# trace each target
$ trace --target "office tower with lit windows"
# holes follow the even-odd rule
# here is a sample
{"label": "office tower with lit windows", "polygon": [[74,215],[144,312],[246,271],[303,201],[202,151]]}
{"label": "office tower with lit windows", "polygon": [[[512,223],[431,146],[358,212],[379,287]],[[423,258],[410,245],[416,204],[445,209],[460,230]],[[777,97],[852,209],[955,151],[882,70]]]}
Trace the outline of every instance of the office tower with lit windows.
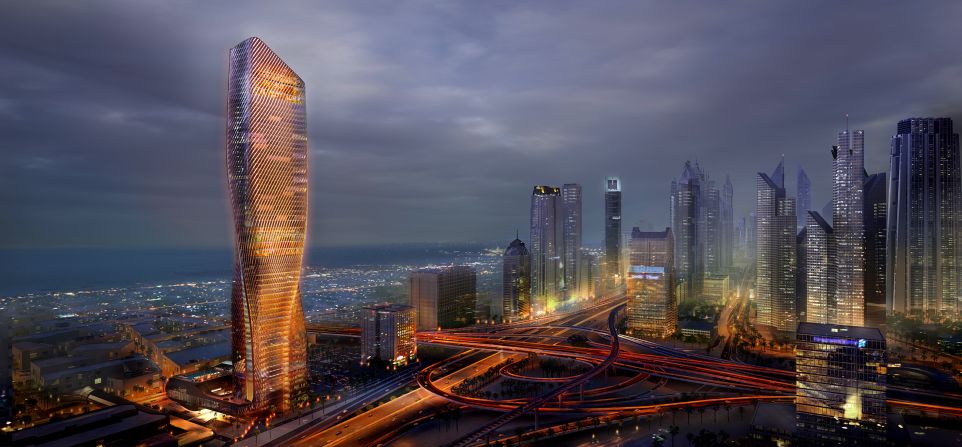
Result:
{"label": "office tower with lit windows", "polygon": [[864,301],[865,248],[864,237],[863,205],[864,163],[864,132],[860,130],[851,131],[847,130],[838,133],[837,145],[832,148],[834,177],[833,186],[833,213],[832,226],[836,249],[836,292],[835,319],[829,322],[843,325],[860,326],[864,325]]}
{"label": "office tower with lit windows", "polygon": [[230,50],[226,136],[227,174],[234,226],[234,268],[231,301],[233,364],[237,397],[250,401],[253,411],[290,409],[304,397],[307,376],[305,328],[300,289],[308,204],[308,157],[304,81],[259,39],[251,37]]}
{"label": "office tower with lit windows", "polygon": [[531,197],[530,220],[530,244],[529,248],[531,259],[531,315],[543,314],[552,310],[558,305],[562,297],[563,276],[562,263],[564,240],[564,209],[560,188],[551,186],[535,186]]}
{"label": "office tower with lit windows", "polygon": [[445,267],[420,269],[412,272],[409,279],[409,292],[410,304],[415,310],[417,321],[416,330],[421,331],[432,331],[440,329],[463,327],[475,323],[475,311],[477,299],[477,277],[475,269],[468,266],[449,266]]}
{"label": "office tower with lit windows", "polygon": [[414,307],[400,304],[380,304],[361,308],[361,363],[367,365],[377,361],[398,366],[402,366],[415,360],[417,352],[415,337],[417,320]]}
{"label": "office tower with lit windows", "polygon": [[805,278],[806,298],[805,321],[810,323],[827,324],[835,321],[835,283],[836,279],[835,264],[836,259],[833,229],[820,214],[814,211],[808,211],[806,215],[805,240],[806,255]]}
{"label": "office tower with lit windows", "polygon": [[580,258],[582,246],[582,188],[580,184],[568,183],[561,188],[563,209],[563,254],[561,267],[563,279],[563,295],[565,299],[581,296],[582,292],[580,286]]}
{"label": "office tower with lit windows", "polygon": [[883,172],[870,175],[865,180],[863,188],[864,194],[863,204],[864,208],[863,212],[865,237],[865,267],[863,284],[865,290],[864,325],[870,327],[880,327],[885,323],[886,313],[885,288],[886,255],[887,181],[887,174]]}
{"label": "office tower with lit windows", "polygon": [[620,284],[620,276],[622,272],[621,263],[622,239],[622,226],[621,222],[622,214],[622,185],[619,177],[606,177],[605,200],[605,232],[603,270],[605,277],[603,283],[608,287]]}
{"label": "office tower with lit windows", "polygon": [[[796,327],[795,289],[796,259],[796,224],[794,200],[786,197],[783,178],[779,184],[765,173],[758,173],[756,179],[756,295],[758,323],[775,329],[778,335],[785,336],[792,334]],[[781,162],[775,172],[783,172]]]}
{"label": "office tower with lit windows", "polygon": [[888,189],[886,269],[886,300],[888,312],[923,318],[929,322],[944,318],[956,320],[962,317],[960,262],[960,247],[958,239],[962,223],[959,137],[953,130],[951,118],[911,118],[899,122],[896,135],[892,139]]}
{"label": "office tower with lit windows", "polygon": [[721,192],[720,208],[721,226],[721,251],[719,270],[716,274],[728,274],[733,264],[735,247],[735,227],[734,222],[733,199],[734,192],[730,177],[726,175],[726,179]]}
{"label": "office tower with lit windows", "polygon": [[579,271],[579,283],[583,297],[594,298],[597,294],[601,286],[599,284],[601,277],[598,257],[595,253],[582,248],[581,259]]}
{"label": "office tower with lit windows", "polygon": [[812,201],[811,182],[804,169],[800,166],[797,173],[796,191],[797,211],[797,226],[799,230],[806,227],[807,212],[812,210]]}
{"label": "office tower with lit windows", "polygon": [[530,298],[531,290],[531,260],[529,252],[522,240],[515,238],[503,252],[502,291],[502,312],[503,320],[507,322],[528,319],[531,314],[531,302]]}
{"label": "office tower with lit windows", "polygon": [[676,306],[673,256],[674,252],[672,232],[670,228],[656,232],[642,232],[637,227],[633,229],[629,244],[630,258],[626,281],[628,301],[627,309],[629,330],[640,335],[663,338],[672,335],[677,327],[677,310]]}
{"label": "office tower with lit windows", "polygon": [[853,446],[886,445],[886,340],[877,328],[808,323],[800,323],[797,332],[796,355],[796,433],[802,446],[828,446],[849,445]]}
{"label": "office tower with lit windows", "polygon": [[[686,161],[682,174],[678,179],[672,181],[670,201],[669,217],[674,238],[674,254],[675,270],[683,301],[700,297],[702,283],[705,273],[706,248],[705,243],[708,233],[704,190],[706,177],[697,164]],[[717,205],[713,210],[714,216],[713,223],[717,218]],[[716,253],[712,252],[712,260]]]}

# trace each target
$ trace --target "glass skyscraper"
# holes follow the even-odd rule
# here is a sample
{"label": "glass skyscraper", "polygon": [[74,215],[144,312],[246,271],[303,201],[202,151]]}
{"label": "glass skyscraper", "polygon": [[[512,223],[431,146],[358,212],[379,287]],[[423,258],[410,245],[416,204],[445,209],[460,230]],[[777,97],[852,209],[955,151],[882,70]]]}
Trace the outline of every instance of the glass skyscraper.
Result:
{"label": "glass skyscraper", "polygon": [[805,171],[802,167],[799,167],[797,175],[796,192],[797,190],[797,227],[800,229],[806,227],[807,211],[812,210],[812,203],[811,182]]}
{"label": "glass skyscraper", "polygon": [[621,260],[622,196],[622,186],[619,177],[607,177],[605,193],[605,222],[604,271],[605,277],[604,283],[609,286],[620,284],[618,278],[622,275]]}
{"label": "glass skyscraper", "polygon": [[564,212],[560,188],[551,186],[535,186],[531,198],[530,227],[531,283],[532,288],[531,297],[531,314],[536,315],[548,312],[556,307],[561,297],[563,278],[562,271]]}
{"label": "glass skyscraper", "polygon": [[886,259],[886,234],[887,200],[886,195],[887,181],[887,174],[883,172],[871,175],[865,180],[864,187],[863,213],[865,236],[865,272],[864,287],[865,291],[864,326],[879,327],[885,323],[886,308],[885,287]]}
{"label": "glass skyscraper", "polygon": [[758,173],[756,179],[756,297],[759,324],[772,327],[781,335],[789,335],[794,333],[797,321],[795,288],[796,260],[796,232],[795,201],[786,197],[785,193],[782,162],[775,171],[776,177],[781,173],[780,183],[775,181],[765,173]]}
{"label": "glass skyscraper", "polygon": [[580,285],[580,277],[579,273],[581,266],[580,260],[582,244],[582,190],[581,185],[574,183],[563,184],[562,190],[563,216],[564,220],[563,227],[563,257],[562,262],[564,298],[578,297],[584,295]]}
{"label": "glass skyscraper", "polygon": [[627,311],[628,317],[628,329],[637,334],[663,338],[673,334],[677,326],[677,312],[675,291],[672,230],[668,228],[659,232],[642,232],[636,226],[632,232],[629,244],[630,248],[629,263],[626,281],[628,301]]}
{"label": "glass skyscraper", "polygon": [[838,133],[837,145],[832,148],[834,174],[833,189],[833,214],[832,225],[835,244],[836,292],[835,319],[829,322],[845,325],[862,326],[864,322],[864,281],[865,257],[863,209],[864,159],[864,132],[860,130],[851,132],[847,129]]}
{"label": "glass skyscraper", "polygon": [[899,122],[896,135],[892,139],[889,178],[887,222],[886,303],[889,312],[921,317],[931,322],[942,318],[959,319],[962,308],[960,304],[960,254],[959,233],[962,229],[960,201],[960,160],[959,136],[954,131],[951,118],[911,118]]}
{"label": "glass skyscraper", "polygon": [[529,252],[522,240],[515,238],[503,252],[502,293],[502,317],[504,322],[527,319],[531,313],[531,276],[530,272],[531,260]]}
{"label": "glass skyscraper", "polygon": [[805,322],[826,324],[835,320],[835,285],[836,277],[835,264],[836,256],[833,229],[818,212],[808,210],[806,214],[805,241],[805,306]]}
{"label": "glass skyscraper", "polygon": [[439,268],[425,268],[411,272],[409,279],[409,293],[410,305],[415,308],[418,331],[429,331],[467,326],[475,323],[475,313],[477,301],[477,274],[473,267],[456,265]]}
{"label": "glass skyscraper", "polygon": [[[702,281],[704,277],[706,257],[714,258],[717,254],[712,250],[709,254],[706,245],[706,239],[708,235],[706,197],[704,191],[706,179],[704,174],[698,166],[686,161],[682,174],[678,179],[672,181],[669,216],[674,238],[674,261],[678,284],[683,288],[681,299],[694,299],[700,297]],[[718,206],[712,206],[712,221],[718,220]],[[713,201],[716,205],[719,198],[716,194]]]}
{"label": "glass skyscraper", "polygon": [[800,323],[797,332],[796,355],[796,427],[800,444],[804,446],[831,446],[848,445],[855,446],[886,445],[886,340],[878,329],[840,325]]}
{"label": "glass skyscraper", "polygon": [[227,173],[234,224],[234,270],[231,301],[233,364],[238,396],[251,402],[253,410],[289,410],[303,395],[307,377],[305,330],[300,287],[307,216],[308,160],[304,81],[258,38],[248,38],[230,51],[226,136]]}

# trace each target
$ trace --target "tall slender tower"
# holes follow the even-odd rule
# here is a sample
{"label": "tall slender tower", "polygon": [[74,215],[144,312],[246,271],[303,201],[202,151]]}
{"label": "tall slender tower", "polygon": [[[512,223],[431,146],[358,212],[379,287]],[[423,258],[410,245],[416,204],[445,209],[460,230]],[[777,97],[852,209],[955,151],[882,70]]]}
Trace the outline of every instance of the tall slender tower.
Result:
{"label": "tall slender tower", "polygon": [[251,37],[230,50],[226,160],[234,226],[234,271],[231,302],[233,363],[238,396],[250,401],[254,410],[289,410],[303,397],[307,377],[305,330],[300,288],[308,204],[308,155],[304,82],[269,48],[259,39]]}
{"label": "tall slender tower", "polygon": [[864,209],[863,213],[865,233],[865,277],[864,281],[865,293],[865,318],[864,326],[871,327],[881,327],[885,322],[886,311],[885,288],[886,256],[887,180],[887,174],[883,172],[870,175],[866,179],[864,185]]}
{"label": "tall slender tower", "polygon": [[960,254],[959,233],[962,228],[962,188],[960,184],[960,156],[959,135],[953,131],[953,124],[951,118],[911,118],[899,122],[896,135],[892,138],[888,195],[886,269],[886,302],[889,313],[900,313],[935,321],[941,318],[962,319],[962,302],[960,298]]}
{"label": "tall slender tower", "polygon": [[579,272],[581,267],[580,259],[582,243],[582,189],[580,184],[571,183],[562,185],[562,200],[564,209],[563,238],[563,257],[562,262],[564,298],[576,297],[582,295]]}
{"label": "tall slender tower", "polygon": [[509,245],[503,254],[502,299],[502,315],[505,322],[527,319],[531,312],[530,302],[531,286],[531,278],[530,271],[531,265],[529,253],[525,245],[521,240],[516,238]]}
{"label": "tall slender tower", "polygon": [[530,224],[531,286],[531,309],[532,315],[542,314],[553,310],[559,301],[563,280],[563,273],[561,269],[561,259],[563,255],[563,207],[560,188],[551,186],[535,186],[531,197]]}
{"label": "tall slender tower", "polygon": [[621,217],[621,192],[622,186],[619,177],[606,177],[605,206],[605,246],[604,261],[605,283],[609,286],[617,285],[620,281],[616,279],[622,275],[621,260]]}
{"label": "tall slender tower", "polygon": [[798,170],[796,187],[797,193],[797,227],[801,229],[806,227],[807,212],[812,210],[812,203],[811,182],[804,169],[800,166]]}
{"label": "tall slender tower", "polygon": [[721,234],[721,257],[720,262],[721,274],[727,274],[733,264],[735,245],[735,230],[733,210],[733,186],[729,178],[726,174],[726,178],[721,195],[720,212],[722,229]]}
{"label": "tall slender tower", "polygon": [[864,132],[860,130],[851,132],[847,129],[838,134],[838,144],[831,149],[834,158],[833,211],[832,228],[836,246],[836,320],[829,323],[853,326],[864,326],[864,280],[865,260],[863,208],[864,156]]}
{"label": "tall slender tower", "polygon": [[[795,204],[793,199],[786,198],[785,189],[765,173],[758,173],[756,181],[756,298],[758,309],[758,322],[763,325],[774,327],[781,335],[792,335],[796,328],[795,288],[796,260]],[[781,163],[775,172],[783,171]]]}
{"label": "tall slender tower", "polygon": [[[705,271],[706,251],[705,239],[708,234],[705,203],[706,198],[703,192],[705,178],[699,167],[686,160],[682,175],[671,183],[670,220],[674,238],[674,258],[677,280],[683,289],[681,299],[688,300],[698,298],[701,292],[701,286]],[[713,261],[715,254],[712,250],[711,257]],[[717,194],[713,202],[717,203]],[[716,212],[718,207],[711,207]]]}

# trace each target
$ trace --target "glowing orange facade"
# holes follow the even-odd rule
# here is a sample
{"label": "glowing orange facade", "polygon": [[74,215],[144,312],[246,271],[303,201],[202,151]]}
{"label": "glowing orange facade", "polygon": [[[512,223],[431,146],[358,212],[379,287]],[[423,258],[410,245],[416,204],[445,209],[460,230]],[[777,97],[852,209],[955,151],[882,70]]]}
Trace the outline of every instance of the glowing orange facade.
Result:
{"label": "glowing orange facade", "polygon": [[300,292],[300,284],[307,217],[308,161],[304,82],[273,51],[257,38],[249,38],[231,49],[227,127],[227,169],[234,224],[234,274],[232,288],[232,343],[237,396],[251,402],[254,410],[288,410],[302,398],[307,379],[305,328]]}

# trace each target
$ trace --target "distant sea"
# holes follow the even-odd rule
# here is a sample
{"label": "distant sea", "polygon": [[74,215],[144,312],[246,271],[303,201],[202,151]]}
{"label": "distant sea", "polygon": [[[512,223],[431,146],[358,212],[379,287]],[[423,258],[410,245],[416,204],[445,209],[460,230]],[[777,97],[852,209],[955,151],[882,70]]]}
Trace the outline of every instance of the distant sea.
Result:
{"label": "distant sea", "polygon": [[[36,250],[16,249],[12,250],[0,250],[0,296],[13,296],[31,293],[97,289],[188,281],[221,280],[230,278],[232,266],[231,249],[48,249]],[[340,247],[313,247],[308,250],[307,266],[334,268],[365,265],[440,263],[452,262],[458,253],[479,252],[494,245],[472,244],[459,245],[435,244],[399,244],[395,245]]]}

